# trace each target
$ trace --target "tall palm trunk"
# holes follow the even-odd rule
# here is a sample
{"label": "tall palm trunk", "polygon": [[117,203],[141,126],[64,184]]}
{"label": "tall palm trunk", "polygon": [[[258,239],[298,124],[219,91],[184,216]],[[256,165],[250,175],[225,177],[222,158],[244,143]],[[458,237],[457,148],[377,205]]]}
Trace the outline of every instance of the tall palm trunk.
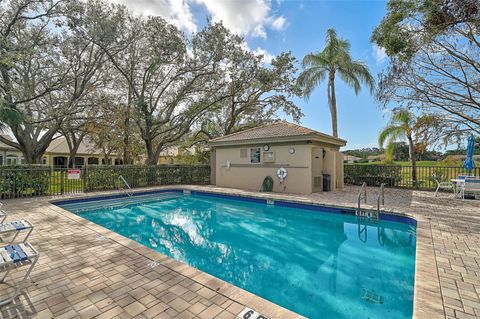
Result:
{"label": "tall palm trunk", "polygon": [[332,128],[332,134],[334,137],[338,137],[337,120],[336,98],[335,91],[335,72],[333,68],[332,68],[329,74],[328,89],[328,102],[331,114]]}
{"label": "tall palm trunk", "polygon": [[407,138],[409,143],[409,155],[412,167],[412,180],[413,186],[417,187],[417,181],[416,166],[415,147],[414,145],[412,136],[409,134],[407,134]]}

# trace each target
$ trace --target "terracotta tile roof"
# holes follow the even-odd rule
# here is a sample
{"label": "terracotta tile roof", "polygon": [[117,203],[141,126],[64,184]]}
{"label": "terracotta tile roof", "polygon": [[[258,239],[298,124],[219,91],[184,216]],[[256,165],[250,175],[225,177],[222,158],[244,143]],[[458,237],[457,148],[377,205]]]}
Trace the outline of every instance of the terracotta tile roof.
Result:
{"label": "terracotta tile roof", "polygon": [[210,140],[211,143],[222,142],[252,140],[259,139],[284,137],[305,136],[309,136],[316,135],[329,138],[336,139],[332,136],[289,122],[283,120],[268,124],[220,137]]}

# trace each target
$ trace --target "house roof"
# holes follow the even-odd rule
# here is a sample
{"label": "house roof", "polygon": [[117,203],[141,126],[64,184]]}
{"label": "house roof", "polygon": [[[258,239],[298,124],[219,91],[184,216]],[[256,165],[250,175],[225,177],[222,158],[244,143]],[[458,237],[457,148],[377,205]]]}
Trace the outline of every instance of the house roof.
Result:
{"label": "house roof", "polygon": [[[68,155],[69,151],[68,144],[65,137],[60,137],[51,141],[50,145],[48,147],[45,152],[46,154],[50,153],[57,154],[64,154]],[[89,141],[84,139],[81,143],[78,149],[77,154],[94,155],[100,155],[103,153],[94,147]],[[20,152],[19,150],[4,143],[0,142],[0,150],[3,150]],[[12,140],[13,139],[9,136],[4,135],[5,138]]]}
{"label": "house roof", "polygon": [[272,141],[298,141],[313,140],[327,142],[336,145],[342,146],[346,145],[346,141],[342,139],[338,138],[292,123],[285,121],[276,121],[276,122],[245,130],[210,140],[210,144],[216,146],[223,145],[240,144],[248,142]]}
{"label": "house roof", "polygon": [[[0,141],[0,150],[6,150],[19,151],[13,147],[6,144]],[[9,140],[11,140],[11,137],[7,135],[2,134],[1,136]]]}
{"label": "house roof", "polygon": [[357,161],[362,159],[363,158],[351,155],[346,155],[344,154],[343,156],[344,160]]}
{"label": "house roof", "polygon": [[[51,141],[51,142],[46,151],[46,153],[65,154],[69,154],[69,149],[68,144],[65,137],[60,137]],[[103,153],[94,147],[87,139],[83,139],[78,149],[77,154],[99,155]]]}

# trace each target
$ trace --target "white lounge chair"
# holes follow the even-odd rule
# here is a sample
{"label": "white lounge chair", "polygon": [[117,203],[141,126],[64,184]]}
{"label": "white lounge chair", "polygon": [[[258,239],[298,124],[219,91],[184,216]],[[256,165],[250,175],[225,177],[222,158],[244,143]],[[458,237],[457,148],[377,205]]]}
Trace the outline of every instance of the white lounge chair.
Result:
{"label": "white lounge chair", "polygon": [[0,210],[0,224],[2,224],[5,220],[8,214],[6,214],[8,213],[2,210]]}
{"label": "white lounge chair", "polygon": [[439,190],[442,189],[448,189],[453,191],[454,189],[454,184],[451,182],[441,182],[438,176],[437,175],[433,175],[433,178],[436,183],[437,183],[437,187],[435,193],[435,197],[436,197]]}
{"label": "white lounge chair", "polygon": [[[39,258],[39,253],[28,243],[21,243],[19,244],[10,245],[0,248],[0,273],[5,272],[0,281],[0,284],[4,284],[7,277],[11,270],[27,266],[29,267],[24,276],[19,282],[10,286],[15,287],[14,293],[1,300],[0,301],[0,307],[11,302],[19,295],[24,286],[25,282]],[[1,291],[7,291],[2,288]]]}
{"label": "white lounge chair", "polygon": [[5,220],[8,214],[6,211],[2,210],[3,205],[4,204],[0,202],[0,224],[2,224]]}
{"label": "white lounge chair", "polygon": [[7,244],[11,244],[14,243],[18,235],[22,232],[27,231],[27,233],[24,238],[22,242],[26,242],[33,230],[34,226],[29,222],[25,220],[18,220],[0,224],[0,245],[5,244],[3,240],[4,236],[14,235]]}
{"label": "white lounge chair", "polygon": [[462,199],[465,199],[465,193],[480,194],[480,179],[479,179],[475,177],[465,177],[465,182],[461,187],[460,191]]}

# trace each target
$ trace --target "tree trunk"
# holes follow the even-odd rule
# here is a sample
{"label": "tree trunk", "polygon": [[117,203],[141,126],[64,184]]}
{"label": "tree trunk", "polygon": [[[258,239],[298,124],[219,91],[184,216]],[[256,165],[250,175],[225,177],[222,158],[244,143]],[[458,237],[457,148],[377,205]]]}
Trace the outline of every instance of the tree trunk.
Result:
{"label": "tree trunk", "polygon": [[0,140],[6,144],[15,148],[22,152],[26,164],[41,164],[43,155],[50,144],[54,135],[57,130],[54,128],[49,130],[45,132],[41,138],[37,140],[37,136],[26,128],[24,129],[12,125],[10,127],[15,138],[17,142],[12,141],[0,136]]}
{"label": "tree trunk", "polygon": [[157,160],[156,151],[154,150],[153,143],[152,139],[148,138],[146,138],[145,140],[144,138],[147,154],[147,160],[146,164],[149,165],[155,165],[157,164]]}
{"label": "tree trunk", "polygon": [[415,148],[412,137],[409,135],[406,137],[408,138],[409,146],[409,155],[412,167],[412,180],[413,186],[417,187],[417,177],[415,152]]}
{"label": "tree trunk", "polygon": [[76,159],[76,155],[78,150],[78,146],[69,150],[69,155],[70,157],[68,167],[71,168],[75,168]]}
{"label": "tree trunk", "polygon": [[337,120],[336,98],[335,91],[335,71],[333,70],[329,72],[328,93],[328,101],[331,114],[332,128],[332,134],[334,137],[338,137]]}
{"label": "tree trunk", "polygon": [[130,131],[129,133],[130,111],[130,106],[128,105],[125,113],[124,126],[123,155],[123,163],[126,165],[130,164],[129,147],[129,137]]}

